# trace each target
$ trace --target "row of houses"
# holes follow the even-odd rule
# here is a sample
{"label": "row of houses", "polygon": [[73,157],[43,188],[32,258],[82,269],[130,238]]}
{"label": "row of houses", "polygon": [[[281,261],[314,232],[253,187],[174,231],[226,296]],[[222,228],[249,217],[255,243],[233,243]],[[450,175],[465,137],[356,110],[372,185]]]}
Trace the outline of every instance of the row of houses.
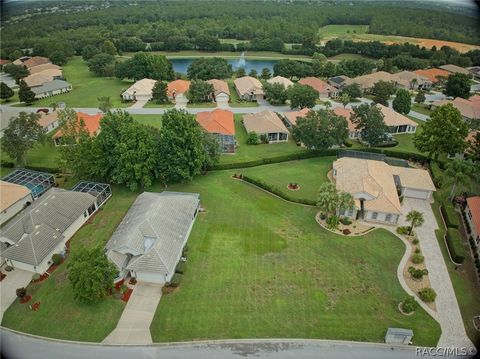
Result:
{"label": "row of houses", "polygon": [[34,92],[37,99],[44,98],[71,91],[73,86],[65,80],[61,67],[52,63],[48,58],[37,56],[31,57],[29,56],[25,56],[13,61],[13,64],[25,67],[31,73],[26,77],[22,79],[31,89]]}

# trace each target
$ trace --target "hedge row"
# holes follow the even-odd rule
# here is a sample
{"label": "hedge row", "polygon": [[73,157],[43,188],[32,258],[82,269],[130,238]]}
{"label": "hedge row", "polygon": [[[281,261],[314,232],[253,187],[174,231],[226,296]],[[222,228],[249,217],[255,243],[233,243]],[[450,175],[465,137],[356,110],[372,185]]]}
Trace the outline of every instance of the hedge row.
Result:
{"label": "hedge row", "polygon": [[458,229],[459,227],[459,219],[457,213],[455,209],[451,203],[447,201],[446,201],[442,204],[441,209],[441,211],[446,223],[447,227],[449,228],[453,228]]}
{"label": "hedge row", "polygon": [[[61,169],[57,167],[47,167],[37,166],[27,165],[22,168],[43,172],[53,173],[57,173],[61,172]],[[7,168],[15,168],[14,163],[6,161],[1,161],[0,163],[0,167]]]}
{"label": "hedge row", "polygon": [[465,251],[462,242],[462,237],[460,233],[457,229],[453,228],[447,228],[446,241],[453,261],[459,264],[463,263],[465,256]]}
{"label": "hedge row", "polygon": [[314,200],[308,200],[296,199],[289,196],[274,186],[270,185],[258,180],[249,177],[244,175],[242,175],[243,180],[257,186],[282,198],[288,201],[304,204],[314,206],[317,204]]}

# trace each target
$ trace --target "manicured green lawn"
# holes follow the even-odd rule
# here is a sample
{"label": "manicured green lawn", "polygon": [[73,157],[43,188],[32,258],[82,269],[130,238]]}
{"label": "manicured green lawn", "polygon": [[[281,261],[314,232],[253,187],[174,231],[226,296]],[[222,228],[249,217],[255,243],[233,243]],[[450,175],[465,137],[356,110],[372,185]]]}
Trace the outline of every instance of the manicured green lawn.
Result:
{"label": "manicured green lawn", "polygon": [[426,105],[420,104],[414,103],[416,104],[412,104],[412,108],[411,109],[416,112],[424,114],[428,116],[431,114],[432,110],[429,109],[424,106]]}
{"label": "manicured green lawn", "polygon": [[3,177],[10,173],[15,169],[13,168],[0,167],[0,177]]}
{"label": "manicured green lawn", "polygon": [[154,102],[156,101],[150,101],[143,107],[146,108],[173,108],[174,106],[174,104],[172,103],[162,104],[158,104]]}
{"label": "manicured green lawn", "polygon": [[247,133],[242,123],[241,124],[242,114],[235,114],[235,123],[236,139],[239,145],[234,155],[222,155],[220,159],[220,163],[236,163],[274,157],[286,154],[307,151],[307,150],[296,145],[291,138],[288,142],[282,143],[278,143],[254,145],[246,145]]}
{"label": "manicured green lawn", "polygon": [[[327,174],[336,158],[334,157],[319,157],[310,159],[278,163],[238,170],[238,172],[260,181],[274,186],[290,197],[295,199],[312,200],[316,200],[319,187],[323,183],[328,181]],[[301,189],[293,191],[286,188],[290,182],[298,183]]]}
{"label": "manicured green lawn", "polygon": [[206,212],[199,214],[190,236],[187,269],[180,287],[175,292],[163,296],[150,328],[154,342],[231,338],[323,338],[382,342],[388,327],[412,328],[415,332],[414,341],[416,345],[435,345],[440,335],[439,325],[421,309],[409,318],[400,314],[396,306],[406,295],[396,277],[397,267],[405,249],[401,241],[388,232],[380,229],[362,237],[342,237],[321,229],[314,219],[315,209],[285,202],[244,183],[230,178],[232,171],[218,171],[198,178],[189,184],[170,186],[169,190],[199,192]]}
{"label": "manicured green lawn", "polygon": [[366,56],[357,54],[343,53],[344,54],[339,54],[335,56],[328,58],[328,60],[332,61],[351,60],[363,59],[370,60],[376,60]]}
{"label": "manicured green lawn", "polygon": [[209,102],[193,103],[189,103],[191,102],[187,103],[187,107],[190,108],[213,108],[217,107],[217,104],[214,102]]}
{"label": "manicured green lawn", "polygon": [[126,107],[130,106],[130,103],[122,103],[120,96],[121,92],[130,86],[132,82],[123,81],[113,78],[98,77],[89,71],[87,66],[81,57],[73,57],[63,68],[63,72],[68,82],[71,82],[73,88],[71,92],[39,100],[34,103],[35,106],[47,106],[54,102],[65,102],[68,107],[98,107],[98,97],[109,96],[115,108]]}
{"label": "manicured green lawn", "polygon": [[[36,312],[29,311],[27,304],[20,304],[17,300],[6,312],[2,322],[3,326],[24,332],[55,338],[98,342],[103,340],[115,327],[120,317],[125,305],[123,301],[110,297],[94,305],[81,304],[73,299],[73,293],[67,275],[67,265],[69,258],[46,280],[40,283],[29,285],[27,291],[33,297],[32,302],[40,301],[40,309]],[[71,251],[73,252],[81,247],[104,246],[134,200],[137,194],[121,188],[115,187],[113,191],[113,195],[102,210],[96,214],[92,221],[82,227],[71,240]]]}
{"label": "manicured green lawn", "polygon": [[140,115],[135,114],[131,115],[135,120],[143,124],[148,125],[159,128],[161,128],[162,122],[162,115]]}
{"label": "manicured green lawn", "polygon": [[[52,168],[58,168],[59,166],[60,154],[59,147],[54,146],[52,141],[49,138],[45,143],[41,143],[37,145],[27,153],[26,164],[32,166]],[[1,160],[9,162],[14,162],[3,150],[0,156]]]}

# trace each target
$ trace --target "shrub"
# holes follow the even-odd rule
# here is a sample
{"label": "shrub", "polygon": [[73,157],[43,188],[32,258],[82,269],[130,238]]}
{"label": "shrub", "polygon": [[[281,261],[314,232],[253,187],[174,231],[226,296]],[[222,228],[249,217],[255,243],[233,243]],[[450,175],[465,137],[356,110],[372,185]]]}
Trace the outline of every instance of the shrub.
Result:
{"label": "shrub", "polygon": [[55,265],[59,265],[62,262],[63,258],[61,254],[56,253],[52,255],[52,261]]}
{"label": "shrub", "polygon": [[412,241],[412,244],[416,245],[416,244],[420,243],[419,242],[418,238],[414,238]]}
{"label": "shrub", "polygon": [[408,234],[409,230],[409,227],[407,226],[398,226],[396,230],[398,234],[404,235]]}
{"label": "shrub", "polygon": [[424,256],[419,253],[416,253],[412,255],[411,261],[415,264],[420,264],[424,262]]}
{"label": "shrub", "polygon": [[340,222],[339,221],[339,217],[335,215],[332,216],[326,219],[327,226],[328,228],[335,229],[337,228]]}
{"label": "shrub", "polygon": [[457,213],[454,208],[452,204],[448,202],[444,202],[441,207],[442,214],[445,220],[447,227],[452,228],[457,228],[458,230],[459,224],[459,219]]}
{"label": "shrub", "polygon": [[417,254],[421,253],[421,252],[420,248],[417,247],[414,252]]}
{"label": "shrub", "polygon": [[340,222],[344,225],[350,225],[352,222],[350,218],[348,217],[342,217],[340,220]]}
{"label": "shrub", "polygon": [[417,309],[418,305],[418,304],[413,296],[409,296],[405,298],[401,304],[401,308],[404,313],[411,313],[415,311]]}
{"label": "shrub", "polygon": [[326,215],[325,213],[321,213],[320,216],[321,219],[324,220],[325,220],[327,216]]}
{"label": "shrub", "polygon": [[424,275],[426,275],[428,274],[428,270],[426,269],[418,269],[412,266],[408,268],[408,271],[414,279],[422,279]]}
{"label": "shrub", "polygon": [[425,288],[418,292],[419,295],[422,301],[427,302],[434,302],[436,297],[436,293],[434,289],[427,287],[429,288]]}
{"label": "shrub", "polygon": [[346,140],[343,142],[344,146],[349,148],[353,146],[352,142],[350,140]]}
{"label": "shrub", "polygon": [[460,233],[457,229],[453,228],[447,228],[446,240],[449,251],[453,261],[460,264],[464,262],[465,256],[465,252],[462,241],[462,237]]}
{"label": "shrub", "polygon": [[260,142],[259,136],[254,132],[252,132],[248,134],[247,141],[246,140],[247,145],[258,145]]}
{"label": "shrub", "polygon": [[262,134],[261,133],[260,138],[261,143],[268,144],[269,142],[268,136],[266,134]]}
{"label": "shrub", "polygon": [[183,275],[179,273],[175,273],[172,277],[171,281],[170,282],[170,286],[173,287],[178,287],[180,285]]}
{"label": "shrub", "polygon": [[32,280],[35,281],[39,280],[41,276],[39,273],[34,273],[32,277]]}
{"label": "shrub", "polygon": [[24,298],[26,296],[27,292],[26,288],[22,287],[21,288],[17,288],[16,290],[16,294],[18,298]]}
{"label": "shrub", "polygon": [[177,265],[175,269],[175,273],[184,274],[186,269],[186,262],[180,261]]}

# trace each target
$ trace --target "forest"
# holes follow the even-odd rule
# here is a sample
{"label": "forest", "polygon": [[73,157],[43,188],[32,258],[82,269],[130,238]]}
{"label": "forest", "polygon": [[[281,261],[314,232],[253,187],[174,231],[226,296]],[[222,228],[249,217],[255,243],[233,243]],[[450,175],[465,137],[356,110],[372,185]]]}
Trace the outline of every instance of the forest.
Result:
{"label": "forest", "polygon": [[[312,55],[319,40],[318,31],[320,27],[331,24],[368,24],[370,33],[430,38],[476,44],[480,44],[478,18],[460,13],[452,14],[442,9],[435,10],[406,2],[400,5],[384,2],[270,2],[247,1],[239,3],[232,1],[181,1],[89,2],[82,6],[82,2],[33,2],[38,5],[37,11],[26,14],[24,8],[2,5],[2,58],[9,58],[20,49],[32,48],[36,54],[63,51],[67,57],[80,53],[85,46],[98,44],[106,40],[112,41],[120,52],[155,50],[201,50],[206,51],[265,50],[283,52],[305,52]],[[239,44],[223,43],[219,39],[235,39]]]}

